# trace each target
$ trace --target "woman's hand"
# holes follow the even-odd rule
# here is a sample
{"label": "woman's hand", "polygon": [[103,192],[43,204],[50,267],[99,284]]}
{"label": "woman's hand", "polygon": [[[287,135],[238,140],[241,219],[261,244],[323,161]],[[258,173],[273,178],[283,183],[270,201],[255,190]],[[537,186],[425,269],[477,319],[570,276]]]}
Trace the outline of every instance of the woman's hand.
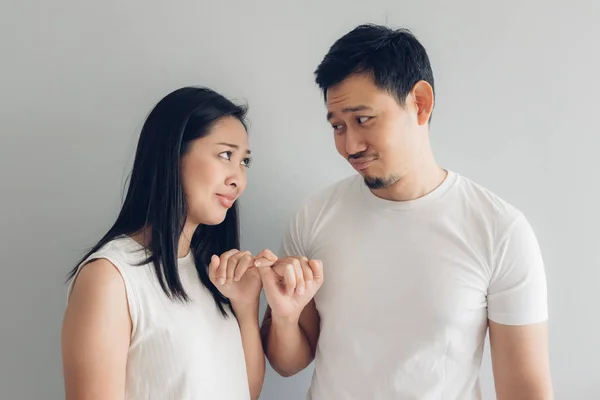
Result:
{"label": "woman's hand", "polygon": [[211,281],[223,295],[230,300],[234,309],[258,304],[260,292],[262,288],[262,280],[255,264],[256,260],[260,260],[262,266],[270,266],[277,261],[277,257],[269,250],[264,250],[255,257],[248,251],[240,251],[235,248],[222,254],[221,256],[213,255],[209,267],[209,277]]}

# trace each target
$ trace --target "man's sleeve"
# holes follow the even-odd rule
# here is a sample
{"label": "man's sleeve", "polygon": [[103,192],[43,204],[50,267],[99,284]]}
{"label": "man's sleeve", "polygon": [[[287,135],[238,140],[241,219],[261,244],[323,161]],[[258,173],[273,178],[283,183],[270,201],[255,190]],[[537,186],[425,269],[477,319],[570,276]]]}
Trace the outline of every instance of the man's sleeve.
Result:
{"label": "man's sleeve", "polygon": [[296,211],[292,217],[288,222],[284,231],[283,236],[282,243],[278,253],[279,258],[291,256],[308,256],[306,253],[306,249],[304,237],[306,230],[306,206],[304,205]]}
{"label": "man's sleeve", "polygon": [[538,241],[532,228],[524,216],[520,215],[512,224],[500,242],[496,252],[495,263],[487,295],[488,318],[497,323],[507,325],[526,325],[545,321],[548,317],[547,290],[545,268]]}

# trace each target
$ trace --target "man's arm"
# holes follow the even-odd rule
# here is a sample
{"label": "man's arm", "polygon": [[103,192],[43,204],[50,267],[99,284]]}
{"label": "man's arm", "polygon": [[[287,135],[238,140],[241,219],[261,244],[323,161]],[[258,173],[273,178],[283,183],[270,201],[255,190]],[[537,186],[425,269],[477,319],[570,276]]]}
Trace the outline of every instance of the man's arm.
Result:
{"label": "man's arm", "polygon": [[313,299],[323,282],[323,266],[320,260],[309,260],[305,257],[287,257],[278,261],[271,267],[259,267],[263,284],[264,293],[269,306],[266,312],[261,330],[261,334],[266,355],[273,368],[282,376],[290,376],[295,374],[308,366],[314,358],[320,327],[320,319]]}
{"label": "man's arm", "polygon": [[493,370],[497,397],[498,400],[553,400],[553,393],[549,363],[547,322],[521,326],[512,326],[500,324],[490,321],[489,331]]}
{"label": "man's arm", "polygon": [[261,335],[265,354],[272,367],[282,376],[292,376],[305,368],[314,360],[320,329],[320,318],[315,304],[314,297],[324,281],[322,261],[310,260],[306,256],[310,254],[310,237],[314,220],[309,211],[309,203],[304,203],[289,222],[283,236],[280,259],[272,268],[260,268],[264,292],[268,305],[261,329]]}
{"label": "man's arm", "polygon": [[548,315],[545,270],[540,248],[532,228],[524,216],[520,215],[505,232],[497,247],[496,262],[487,295],[490,343],[497,396],[498,400],[548,400],[553,398],[548,351],[548,330],[547,325]]}
{"label": "man's arm", "polygon": [[261,334],[266,355],[273,368],[281,375],[286,377],[294,375],[304,369],[314,360],[317,343],[320,331],[320,319],[314,301],[312,299],[302,311],[298,318],[273,317],[270,306],[266,310],[261,330]]}

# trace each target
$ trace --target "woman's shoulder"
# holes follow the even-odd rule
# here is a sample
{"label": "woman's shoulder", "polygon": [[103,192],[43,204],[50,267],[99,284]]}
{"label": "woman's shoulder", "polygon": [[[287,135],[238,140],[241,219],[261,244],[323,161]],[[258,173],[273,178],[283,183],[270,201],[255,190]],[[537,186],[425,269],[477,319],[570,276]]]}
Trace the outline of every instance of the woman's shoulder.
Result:
{"label": "woman's shoulder", "polygon": [[120,270],[113,262],[106,258],[95,258],[81,266],[76,276],[73,280],[73,284],[70,291],[71,296],[76,287],[78,291],[85,293],[87,298],[109,298],[117,296],[125,296],[125,286],[124,279]]}
{"label": "woman's shoulder", "polygon": [[120,284],[122,289],[123,281],[128,289],[130,285],[128,277],[133,267],[138,267],[144,265],[148,255],[143,246],[139,244],[131,238],[127,236],[120,236],[108,242],[95,251],[90,254],[80,263],[76,272],[71,282],[69,290],[69,296],[71,293],[76,280],[77,282],[83,277],[90,280],[89,284],[99,286],[107,284],[113,284],[116,279]]}
{"label": "woman's shoulder", "polygon": [[139,263],[148,258],[149,254],[144,247],[129,236],[123,235],[113,239],[107,243],[91,255],[90,258],[98,258],[104,256],[114,257],[125,263],[139,265]]}
{"label": "woman's shoulder", "polygon": [[129,237],[120,237],[112,240],[91,254],[80,264],[76,273],[69,285],[67,299],[67,305],[74,301],[82,307],[92,308],[97,307],[98,311],[111,309],[115,307],[121,308],[123,304],[127,305],[129,316],[134,325],[137,318],[137,305],[135,284],[137,276],[131,277],[132,270],[147,258],[143,247]]}

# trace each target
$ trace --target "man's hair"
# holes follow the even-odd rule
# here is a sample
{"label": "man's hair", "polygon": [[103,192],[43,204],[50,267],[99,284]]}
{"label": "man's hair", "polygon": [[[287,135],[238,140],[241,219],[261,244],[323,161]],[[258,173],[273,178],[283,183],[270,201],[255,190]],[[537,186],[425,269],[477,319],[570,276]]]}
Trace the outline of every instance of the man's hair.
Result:
{"label": "man's hair", "polygon": [[323,92],[325,99],[329,88],[341,82],[349,76],[355,74],[371,74],[377,87],[385,90],[395,97],[399,104],[404,105],[406,98],[416,83],[422,80],[428,82],[434,89],[434,79],[429,59],[425,49],[415,36],[408,29],[399,29],[395,30],[381,25],[365,24],[357,27],[336,41],[315,71],[316,82]]}

